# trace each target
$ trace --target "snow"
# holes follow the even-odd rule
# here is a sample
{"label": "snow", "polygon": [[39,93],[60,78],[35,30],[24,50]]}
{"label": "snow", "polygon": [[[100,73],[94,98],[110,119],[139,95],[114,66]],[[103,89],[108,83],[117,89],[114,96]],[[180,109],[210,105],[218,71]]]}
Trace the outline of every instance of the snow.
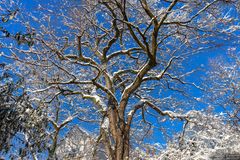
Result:
{"label": "snow", "polygon": [[109,127],[109,119],[106,117],[105,117],[103,122],[101,126],[101,128],[105,130],[106,132]]}
{"label": "snow", "polygon": [[29,114],[31,110],[28,108],[24,111],[28,114]]}
{"label": "snow", "polygon": [[193,159],[200,160],[210,159],[211,156],[218,155],[225,155],[235,153],[239,153],[240,147],[239,149],[240,137],[239,133],[235,130],[229,125],[223,123],[222,117],[217,117],[213,115],[205,115],[198,111],[192,112],[194,111],[187,113],[192,115],[190,118],[190,123],[185,130],[185,135],[183,138],[183,142],[180,147],[177,142],[173,142],[169,143],[167,148],[162,155],[162,158],[167,157],[170,159],[189,160]]}
{"label": "snow", "polygon": [[93,91],[91,95],[87,95],[83,94],[83,98],[86,98],[92,100],[93,103],[97,105],[100,109],[100,111],[106,111],[107,110],[107,106],[100,96],[96,93]]}
{"label": "snow", "polygon": [[201,98],[197,98],[199,97],[195,98],[197,101],[201,101]]}
{"label": "snow", "polygon": [[128,116],[132,116],[134,114],[134,110],[131,110],[128,114]]}

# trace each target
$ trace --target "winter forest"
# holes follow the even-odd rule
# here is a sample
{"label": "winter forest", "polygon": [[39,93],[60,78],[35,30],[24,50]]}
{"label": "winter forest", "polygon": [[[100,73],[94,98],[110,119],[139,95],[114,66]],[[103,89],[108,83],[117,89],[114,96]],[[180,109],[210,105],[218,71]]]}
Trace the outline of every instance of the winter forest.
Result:
{"label": "winter forest", "polygon": [[0,156],[0,160],[240,160],[240,20],[240,0],[235,0],[0,0]]}

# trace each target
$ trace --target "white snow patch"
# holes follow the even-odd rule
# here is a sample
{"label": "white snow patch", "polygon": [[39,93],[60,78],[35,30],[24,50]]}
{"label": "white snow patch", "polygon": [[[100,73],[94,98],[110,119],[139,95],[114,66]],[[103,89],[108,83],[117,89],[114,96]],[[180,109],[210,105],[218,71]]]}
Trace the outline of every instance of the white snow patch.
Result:
{"label": "white snow patch", "polygon": [[104,119],[104,121],[101,126],[102,129],[107,130],[109,127],[109,120],[106,116]]}

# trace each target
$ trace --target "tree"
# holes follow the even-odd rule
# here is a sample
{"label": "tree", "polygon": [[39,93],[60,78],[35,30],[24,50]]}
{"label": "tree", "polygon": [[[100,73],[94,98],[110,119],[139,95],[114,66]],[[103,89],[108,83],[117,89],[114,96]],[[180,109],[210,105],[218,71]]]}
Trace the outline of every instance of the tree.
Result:
{"label": "tree", "polygon": [[209,114],[204,114],[198,111],[193,112],[188,122],[184,126],[183,133],[177,136],[174,141],[172,141],[167,145],[167,149],[160,155],[157,156],[167,159],[224,159],[224,157],[232,159],[237,159],[240,157],[239,148],[239,110],[239,68],[239,53],[234,46],[233,48],[228,48],[228,53],[210,60],[211,69],[207,73],[208,78],[204,81],[208,90],[208,92],[204,94],[203,99],[211,105],[207,108],[212,112],[206,112]]}
{"label": "tree", "polygon": [[[25,33],[22,33],[21,31],[14,33],[10,33],[12,32],[8,30],[9,26],[9,22],[14,21],[19,11],[19,9],[17,5],[12,1],[6,1],[4,0],[0,2],[0,14],[1,18],[0,25],[1,39],[8,38],[9,38],[13,39],[17,41],[18,45],[23,44],[27,44],[28,46],[32,46],[34,42],[33,41],[34,36],[35,34],[34,32],[30,33],[29,32]],[[1,46],[3,45],[1,42]]]}
{"label": "tree", "polygon": [[44,117],[44,113],[41,107],[36,108],[32,106],[28,99],[28,96],[23,92],[21,87],[22,83],[22,77],[17,76],[6,68],[9,68],[5,64],[1,64],[1,74],[0,78],[1,82],[0,91],[0,98],[1,102],[0,109],[0,144],[1,142],[0,150],[1,152],[10,153],[9,156],[12,158],[17,158],[16,155],[18,155],[21,157],[27,157],[30,153],[34,158],[34,153],[40,150],[45,144],[44,140],[46,135],[44,131],[46,126],[46,121]]}
{"label": "tree", "polygon": [[[4,147],[7,151],[10,147],[10,140],[20,127],[18,129],[18,124],[15,123],[17,121],[16,114],[14,113],[9,113],[11,112],[11,108],[10,106],[15,103],[16,99],[15,101],[16,98],[13,98],[13,92],[15,89],[14,83],[13,85],[11,82],[9,73],[5,72],[3,72],[1,76],[1,83],[2,81],[1,89],[1,93],[0,98],[2,103],[1,104],[0,112],[1,122],[0,121],[1,127],[1,136],[1,141],[3,145],[1,147],[1,151]],[[2,69],[4,69],[5,65],[6,64],[1,64]],[[13,123],[11,119],[15,119],[15,121]],[[11,124],[12,123],[12,125],[8,125]]]}
{"label": "tree", "polygon": [[[107,159],[106,155],[105,154],[103,145],[98,146],[98,148],[95,148],[95,139],[94,135],[91,134],[81,128],[77,127],[79,126],[74,126],[65,137],[61,141],[58,145],[56,151],[56,157],[59,159],[81,159],[85,160],[92,159]],[[95,157],[92,156],[95,154]]]}
{"label": "tree", "polygon": [[[76,112],[76,119],[98,122],[99,134],[96,146],[100,142],[104,144],[106,153],[109,159],[119,160],[128,159],[131,147],[136,143],[130,140],[136,137],[142,139],[151,132],[155,122],[162,124],[165,119],[171,120],[176,119],[187,121],[190,115],[184,114],[191,99],[190,93],[194,88],[201,88],[189,80],[189,75],[196,73],[195,66],[188,68],[188,64],[192,56],[211,48],[218,47],[225,43],[230,46],[237,38],[236,31],[239,26],[235,22],[239,20],[228,9],[235,13],[237,2],[221,0],[182,1],[174,0],[170,1],[142,0],[137,1],[115,0],[87,0],[83,2],[71,2],[62,0],[63,7],[54,7],[54,1],[46,6],[39,4],[37,17],[32,13],[28,13],[30,21],[23,23],[30,32],[35,32],[34,45],[27,48],[8,47],[11,54],[3,54],[3,56],[17,61],[14,68],[21,72],[26,78],[25,86],[32,102],[37,101],[50,106],[57,98],[84,112]],[[65,108],[63,103],[60,108]],[[144,132],[141,136],[140,132]]]}
{"label": "tree", "polygon": [[186,124],[183,132],[180,136],[180,138],[175,138],[175,142],[171,142],[167,145],[167,149],[161,153],[160,158],[168,160],[172,159],[187,160],[194,159],[198,160],[207,159],[222,159],[227,156],[228,157],[235,156],[234,158],[236,159],[240,157],[239,148],[239,135],[240,137],[239,131],[237,131],[230,125],[226,123],[228,118],[223,116],[208,114],[204,114],[198,111],[193,111],[191,114],[190,122]]}
{"label": "tree", "polygon": [[227,56],[223,56],[218,58],[219,59],[214,59],[210,61],[212,69],[208,72],[208,83],[209,92],[208,96],[206,96],[209,101],[210,99],[210,102],[213,108],[217,110],[221,110],[223,113],[227,114],[229,118],[229,122],[231,123],[234,128],[238,129],[239,127],[240,113],[239,115],[240,109],[240,92],[239,88],[240,82],[240,67],[239,52],[235,49],[237,48],[229,48],[229,50]]}

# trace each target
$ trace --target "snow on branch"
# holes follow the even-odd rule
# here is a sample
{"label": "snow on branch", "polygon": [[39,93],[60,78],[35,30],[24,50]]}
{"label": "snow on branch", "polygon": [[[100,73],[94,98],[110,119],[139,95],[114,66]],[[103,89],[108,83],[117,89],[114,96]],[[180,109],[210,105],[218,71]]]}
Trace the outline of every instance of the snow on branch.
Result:
{"label": "snow on branch", "polygon": [[186,120],[188,121],[188,116],[189,118],[188,114],[178,114],[172,111],[163,111],[158,107],[149,101],[145,100],[144,103],[151,108],[161,115],[163,116],[167,116],[171,118],[171,119],[175,119]]}

